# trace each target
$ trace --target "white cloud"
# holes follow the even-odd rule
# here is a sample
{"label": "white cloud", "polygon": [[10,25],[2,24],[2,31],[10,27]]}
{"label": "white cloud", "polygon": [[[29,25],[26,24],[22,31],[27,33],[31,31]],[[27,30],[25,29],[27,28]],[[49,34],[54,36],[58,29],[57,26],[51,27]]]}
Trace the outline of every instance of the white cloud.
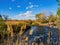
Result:
{"label": "white cloud", "polygon": [[13,9],[11,8],[13,7],[9,7],[9,10]]}
{"label": "white cloud", "polygon": [[26,7],[26,9],[29,9],[29,7]]}
{"label": "white cloud", "polygon": [[31,19],[32,15],[32,11],[26,11],[25,13],[21,13],[13,17],[15,19],[19,19],[17,18],[22,19]]}
{"label": "white cloud", "polygon": [[34,7],[39,7],[39,5],[34,5]]}
{"label": "white cloud", "polygon": [[34,5],[30,5],[26,7],[26,9],[30,9],[34,7]]}
{"label": "white cloud", "polygon": [[11,0],[13,2],[16,0]]}
{"label": "white cloud", "polygon": [[38,5],[30,5],[26,7],[26,9],[30,9],[35,8],[40,6]]}
{"label": "white cloud", "polygon": [[20,8],[22,6],[18,5],[17,4],[17,8]]}
{"label": "white cloud", "polygon": [[32,4],[30,1],[29,4]]}
{"label": "white cloud", "polygon": [[30,5],[29,8],[33,8],[34,5]]}
{"label": "white cloud", "polygon": [[30,17],[32,13],[32,11],[28,11],[23,14],[27,17]]}

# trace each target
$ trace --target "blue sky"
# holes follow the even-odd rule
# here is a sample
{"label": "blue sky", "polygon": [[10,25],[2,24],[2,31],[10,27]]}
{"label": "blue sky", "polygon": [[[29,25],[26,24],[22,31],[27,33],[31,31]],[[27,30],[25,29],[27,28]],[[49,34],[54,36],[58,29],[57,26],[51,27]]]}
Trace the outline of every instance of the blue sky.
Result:
{"label": "blue sky", "polygon": [[0,14],[4,15],[4,14],[9,16],[9,18],[14,19],[35,19],[34,15],[35,17],[35,14],[43,12],[47,13],[52,12],[54,14],[56,14],[57,8],[58,8],[56,0],[0,0]]}

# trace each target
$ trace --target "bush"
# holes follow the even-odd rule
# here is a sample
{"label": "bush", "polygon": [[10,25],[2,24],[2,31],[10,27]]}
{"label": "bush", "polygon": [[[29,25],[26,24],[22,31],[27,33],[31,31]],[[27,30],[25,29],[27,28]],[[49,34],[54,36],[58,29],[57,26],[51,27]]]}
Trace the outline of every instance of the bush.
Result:
{"label": "bush", "polygon": [[13,31],[14,35],[15,34],[19,33],[21,26],[22,25],[12,25]]}

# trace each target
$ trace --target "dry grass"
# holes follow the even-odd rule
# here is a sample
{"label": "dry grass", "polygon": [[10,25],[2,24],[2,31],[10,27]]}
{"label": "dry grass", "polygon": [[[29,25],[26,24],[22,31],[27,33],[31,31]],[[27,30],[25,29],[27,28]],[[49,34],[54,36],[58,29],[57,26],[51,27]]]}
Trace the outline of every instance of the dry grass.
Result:
{"label": "dry grass", "polygon": [[21,21],[9,20],[11,21],[7,21],[4,23],[9,24],[17,24],[25,22],[26,21]]}

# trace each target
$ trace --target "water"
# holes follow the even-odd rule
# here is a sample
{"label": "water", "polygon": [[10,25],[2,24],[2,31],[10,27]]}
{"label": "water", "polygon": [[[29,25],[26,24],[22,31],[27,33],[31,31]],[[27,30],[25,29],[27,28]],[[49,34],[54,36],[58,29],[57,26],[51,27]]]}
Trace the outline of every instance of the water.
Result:
{"label": "water", "polygon": [[[37,27],[39,26],[34,26],[32,27],[31,28],[31,29],[27,30],[24,34],[23,36],[28,36],[29,40],[28,38],[28,43],[31,45],[30,43],[34,42],[39,44],[37,45],[39,45],[40,42],[42,42],[46,45],[48,44],[49,45],[58,45],[58,29],[56,28],[44,26]],[[32,34],[32,35],[29,34],[32,29]],[[48,43],[48,41],[49,41],[49,42]]]}
{"label": "water", "polygon": [[[31,26],[31,28],[26,30],[21,37],[19,34],[16,34],[12,37],[8,37],[6,41],[5,39],[5,42],[0,44],[1,45],[33,45],[31,44],[35,45],[38,44],[36,45],[41,45],[39,44],[44,45],[60,45],[59,43],[60,43],[59,41],[58,30],[59,29],[51,27],[43,26],[38,26],[40,27],[36,26]],[[27,40],[26,41],[26,39],[27,39]]]}

